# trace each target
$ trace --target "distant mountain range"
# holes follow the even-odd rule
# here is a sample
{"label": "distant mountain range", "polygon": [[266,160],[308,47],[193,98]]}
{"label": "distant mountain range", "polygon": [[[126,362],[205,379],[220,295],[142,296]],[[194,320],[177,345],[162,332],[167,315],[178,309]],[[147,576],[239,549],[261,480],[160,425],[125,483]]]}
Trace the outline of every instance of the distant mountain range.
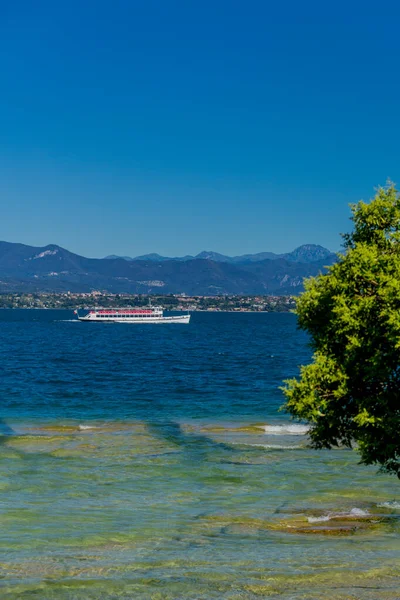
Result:
{"label": "distant mountain range", "polygon": [[256,262],[260,262],[267,259],[272,260],[282,259],[293,262],[309,263],[332,258],[333,253],[320,245],[308,244],[299,247],[290,253],[278,254],[270,252],[265,252],[254,254],[241,255],[232,257],[211,251],[203,251],[195,256],[188,255],[181,257],[167,257],[154,253],[138,256],[134,258],[126,256],[108,255],[106,259],[122,258],[128,261],[151,261],[160,262],[173,260],[178,261],[184,261],[200,259],[211,260],[215,262],[224,262],[234,264]]}
{"label": "distant mountain range", "polygon": [[301,246],[290,253],[279,255],[270,252],[232,257],[212,252],[202,252],[196,256],[169,258],[151,254],[134,258],[111,256],[100,259],[86,258],[53,244],[43,247],[34,247],[16,243],[0,242],[0,292],[27,292],[56,291],[86,292],[97,290],[115,293],[185,293],[189,295],[207,295],[238,294],[247,295],[268,294],[275,295],[298,294],[302,289],[303,278],[319,273],[336,260],[336,255],[323,247],[311,244]]}

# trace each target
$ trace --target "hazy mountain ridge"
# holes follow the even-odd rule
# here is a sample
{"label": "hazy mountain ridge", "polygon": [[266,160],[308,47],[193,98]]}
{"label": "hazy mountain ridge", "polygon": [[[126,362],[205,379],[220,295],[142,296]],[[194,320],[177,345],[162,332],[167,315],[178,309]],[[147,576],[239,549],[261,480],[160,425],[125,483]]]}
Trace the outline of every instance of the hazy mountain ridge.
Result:
{"label": "hazy mountain ridge", "polygon": [[[242,262],[236,261],[236,257],[228,261],[217,258],[225,256],[205,252],[199,257],[176,259],[143,257],[133,260],[117,257],[101,259],[83,257],[54,244],[43,247],[36,247],[0,241],[0,292],[23,291],[63,291],[86,292],[98,290],[120,293],[184,293],[191,295],[241,294],[245,295],[268,294],[274,295],[297,294],[302,290],[302,281],[305,276],[315,275],[335,260],[335,255],[322,247],[310,245],[300,247],[283,258],[278,256],[256,260],[253,255],[248,255]],[[313,261],[309,259],[318,255],[325,257]]]}
{"label": "hazy mountain ridge", "polygon": [[225,262],[234,264],[252,262],[259,262],[268,259],[273,260],[284,259],[293,262],[301,262],[303,263],[314,262],[335,256],[331,251],[319,245],[311,244],[305,244],[288,253],[278,254],[271,252],[264,252],[253,254],[238,255],[232,257],[212,251],[203,251],[194,256],[190,255],[179,257],[167,257],[154,253],[138,256],[133,258],[125,256],[120,257],[115,255],[106,256],[105,259],[116,258],[122,258],[128,261],[144,260],[147,261],[156,261],[160,262],[169,260],[182,261],[201,259],[211,260],[217,262]]}

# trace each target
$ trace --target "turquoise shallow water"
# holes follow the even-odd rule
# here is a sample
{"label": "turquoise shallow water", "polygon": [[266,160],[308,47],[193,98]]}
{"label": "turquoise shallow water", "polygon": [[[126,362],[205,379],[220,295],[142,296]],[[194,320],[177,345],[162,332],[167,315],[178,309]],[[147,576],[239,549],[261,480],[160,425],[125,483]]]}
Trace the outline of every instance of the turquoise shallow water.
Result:
{"label": "turquoise shallow water", "polygon": [[399,599],[400,497],[398,480],[357,464],[357,454],[346,450],[310,451],[303,427],[293,426],[277,408],[283,400],[277,388],[282,378],[295,374],[298,364],[309,359],[306,337],[297,330],[294,315],[253,314],[195,314],[190,326],[87,325],[68,321],[70,315],[61,311],[4,311],[0,314],[2,370],[0,389],[2,401],[2,435],[0,441],[0,598],[87,599],[254,599],[262,597],[290,599]]}

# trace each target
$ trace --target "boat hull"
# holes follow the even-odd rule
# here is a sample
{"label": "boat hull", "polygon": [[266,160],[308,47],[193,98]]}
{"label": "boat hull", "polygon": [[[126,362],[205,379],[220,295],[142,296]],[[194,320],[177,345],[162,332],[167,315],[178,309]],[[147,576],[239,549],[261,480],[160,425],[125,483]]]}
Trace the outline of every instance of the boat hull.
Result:
{"label": "boat hull", "polygon": [[191,315],[180,315],[176,316],[141,318],[121,318],[115,317],[99,318],[95,318],[88,316],[83,316],[85,317],[78,316],[78,320],[83,322],[112,323],[137,324],[189,324]]}

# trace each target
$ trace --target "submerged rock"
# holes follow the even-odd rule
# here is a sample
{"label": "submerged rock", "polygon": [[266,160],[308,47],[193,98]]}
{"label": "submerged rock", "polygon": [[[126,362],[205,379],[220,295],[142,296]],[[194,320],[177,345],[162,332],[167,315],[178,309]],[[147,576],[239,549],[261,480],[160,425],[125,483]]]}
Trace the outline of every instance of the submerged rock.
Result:
{"label": "submerged rock", "polygon": [[47,425],[49,426],[44,426],[32,428],[28,428],[32,431],[50,432],[55,433],[71,433],[78,432],[80,431],[79,426],[65,425]]}
{"label": "submerged rock", "polygon": [[372,514],[366,511],[359,509],[353,509],[346,513],[342,512],[324,514],[317,516],[305,516],[301,517],[284,519],[272,525],[273,530],[289,533],[304,534],[337,535],[350,535],[361,530],[371,530],[396,518],[395,515]]}
{"label": "submerged rock", "polygon": [[298,516],[275,521],[243,516],[215,515],[203,516],[199,518],[208,530],[219,529],[220,533],[250,533],[256,531],[270,531],[293,534],[318,535],[334,536],[339,535],[351,535],[359,531],[373,530],[396,519],[398,515],[371,514],[362,510],[345,513],[339,513],[316,517]]}
{"label": "submerged rock", "polygon": [[273,528],[276,531],[280,531],[293,534],[308,534],[331,535],[350,535],[361,529],[368,529],[368,523],[360,523],[336,522],[338,523],[320,524],[299,523],[298,525],[283,523]]}
{"label": "submerged rock", "polygon": [[224,426],[219,426],[213,425],[202,427],[201,430],[202,432],[215,433],[222,433],[226,432],[233,433],[237,432],[240,433],[258,433],[256,434],[264,433],[265,423],[254,423],[256,424],[251,424],[239,426],[230,427]]}

